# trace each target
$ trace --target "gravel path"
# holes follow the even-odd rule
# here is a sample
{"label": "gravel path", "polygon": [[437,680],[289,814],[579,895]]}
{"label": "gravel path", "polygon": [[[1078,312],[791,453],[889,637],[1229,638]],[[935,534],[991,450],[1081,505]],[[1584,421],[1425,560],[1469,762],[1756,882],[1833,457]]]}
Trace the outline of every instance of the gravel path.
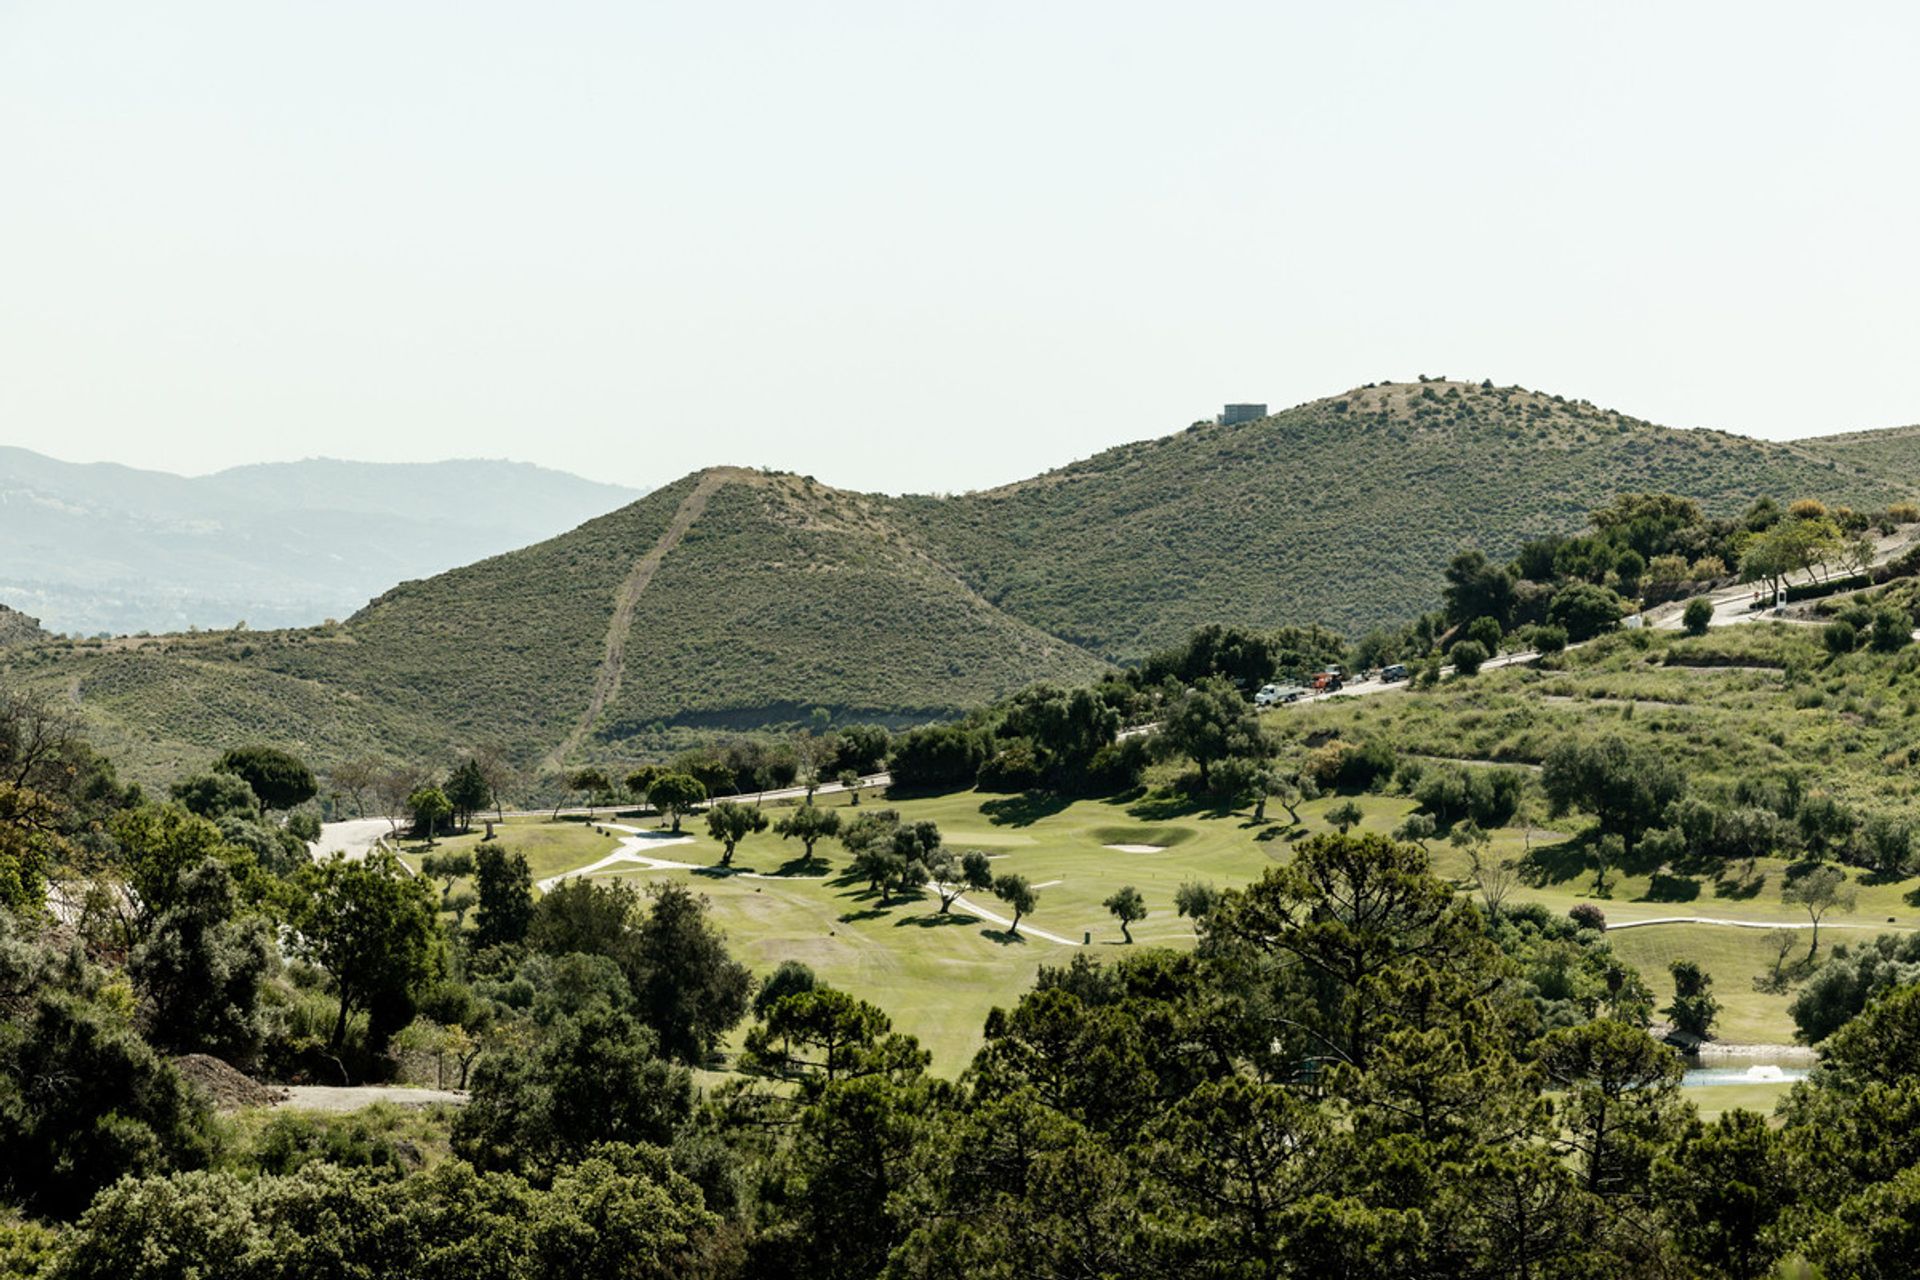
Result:
{"label": "gravel path", "polygon": [[418,1107],[442,1103],[465,1105],[468,1095],[456,1091],[396,1086],[371,1086],[349,1087],[327,1086],[277,1086],[288,1096],[276,1105],[289,1109],[328,1112],[352,1112],[377,1103],[386,1103],[410,1107]]}

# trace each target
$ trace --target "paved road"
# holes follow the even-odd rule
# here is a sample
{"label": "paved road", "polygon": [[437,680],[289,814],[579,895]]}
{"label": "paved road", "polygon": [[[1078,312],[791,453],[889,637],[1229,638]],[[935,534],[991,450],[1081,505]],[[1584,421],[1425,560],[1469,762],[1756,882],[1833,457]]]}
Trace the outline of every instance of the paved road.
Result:
{"label": "paved road", "polygon": [[322,824],[320,840],[309,843],[310,854],[318,860],[336,852],[344,853],[349,860],[361,860],[391,834],[392,825],[385,818],[361,818]]}

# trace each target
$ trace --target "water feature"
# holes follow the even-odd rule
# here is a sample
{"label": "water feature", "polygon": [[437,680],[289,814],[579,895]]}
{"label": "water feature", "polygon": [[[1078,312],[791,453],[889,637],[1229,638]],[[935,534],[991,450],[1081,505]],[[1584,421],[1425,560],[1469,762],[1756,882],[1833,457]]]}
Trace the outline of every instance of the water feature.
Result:
{"label": "water feature", "polygon": [[1784,1066],[1776,1063],[1760,1063],[1748,1065],[1696,1066],[1685,1071],[1682,1082],[1683,1087],[1707,1087],[1733,1085],[1782,1084],[1805,1079],[1810,1069],[1803,1065]]}

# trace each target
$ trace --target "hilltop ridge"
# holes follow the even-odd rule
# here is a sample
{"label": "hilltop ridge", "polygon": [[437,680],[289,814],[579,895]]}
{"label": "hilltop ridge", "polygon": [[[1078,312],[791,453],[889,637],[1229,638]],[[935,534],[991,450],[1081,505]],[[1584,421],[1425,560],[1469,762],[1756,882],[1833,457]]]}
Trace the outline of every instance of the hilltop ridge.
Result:
{"label": "hilltop ridge", "polygon": [[501,745],[529,767],[642,756],[712,731],[873,720],[899,725],[947,717],[1037,680],[1078,681],[1172,643],[1202,623],[1332,625],[1353,635],[1433,607],[1447,557],[1469,543],[1504,557],[1528,537],[1575,531],[1622,490],[1667,490],[1697,499],[1710,514],[1732,515],[1758,498],[1814,497],[1868,509],[1916,497],[1920,435],[1771,443],[1714,431],[1678,430],[1539,392],[1452,381],[1365,386],[1236,425],[1204,425],[1112,449],[1010,486],[946,497],[892,497],[838,489],[807,476],[734,467],[707,468],[545,541],[391,587],[339,625],[279,631],[230,631],[97,643],[37,643],[10,650],[8,674],[72,690],[103,741],[133,761],[187,760],[238,734],[276,739],[325,761],[348,753],[447,754],[483,743]]}

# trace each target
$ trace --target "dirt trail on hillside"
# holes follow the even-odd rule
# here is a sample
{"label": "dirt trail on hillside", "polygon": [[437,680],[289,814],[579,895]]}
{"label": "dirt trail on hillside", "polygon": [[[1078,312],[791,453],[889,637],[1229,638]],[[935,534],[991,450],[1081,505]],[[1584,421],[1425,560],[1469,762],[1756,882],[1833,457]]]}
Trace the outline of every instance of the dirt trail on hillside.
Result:
{"label": "dirt trail on hillside", "polygon": [[652,547],[636,561],[619,590],[607,634],[604,653],[587,706],[566,739],[549,754],[547,768],[556,769],[579,747],[619,690],[623,676],[624,646],[639,602],[662,563],[706,509],[711,496],[737,475],[732,469],[715,469],[703,474],[681,504],[670,523]]}

